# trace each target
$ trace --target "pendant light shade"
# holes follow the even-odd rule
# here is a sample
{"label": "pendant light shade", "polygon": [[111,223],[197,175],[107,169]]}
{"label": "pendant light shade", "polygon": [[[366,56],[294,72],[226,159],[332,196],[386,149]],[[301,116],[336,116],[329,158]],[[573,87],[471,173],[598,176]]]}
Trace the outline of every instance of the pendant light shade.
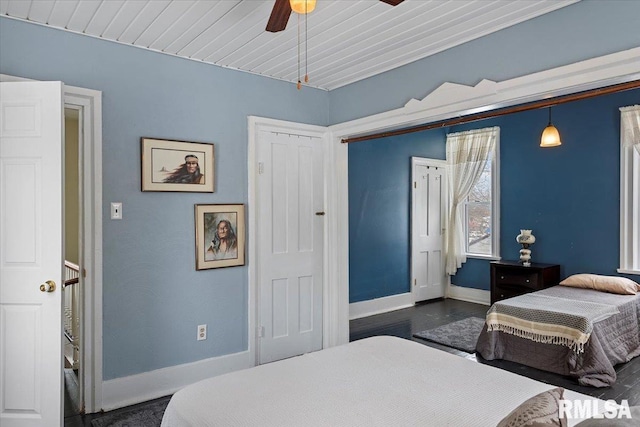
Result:
{"label": "pendant light shade", "polygon": [[313,12],[316,6],[316,0],[290,0],[290,4],[292,11],[301,14],[305,14]]}
{"label": "pendant light shade", "polygon": [[549,121],[548,125],[544,130],[542,134],[541,139],[540,147],[553,147],[561,145],[561,141],[559,133],[557,129],[552,125],[551,118],[551,107],[549,107]]}

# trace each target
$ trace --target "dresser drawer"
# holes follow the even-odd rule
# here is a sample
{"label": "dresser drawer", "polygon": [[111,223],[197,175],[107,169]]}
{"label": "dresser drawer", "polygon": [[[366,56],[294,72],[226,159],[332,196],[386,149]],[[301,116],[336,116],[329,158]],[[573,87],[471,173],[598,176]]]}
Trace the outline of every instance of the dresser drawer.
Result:
{"label": "dresser drawer", "polygon": [[516,261],[495,261],[490,263],[491,281],[491,303],[504,299],[539,290],[559,284],[560,266],[556,264],[549,264],[533,263],[529,266],[525,267]]}
{"label": "dresser drawer", "polygon": [[537,272],[530,273],[524,274],[521,272],[515,271],[503,270],[496,273],[496,285],[502,287],[507,286],[511,286],[524,287],[534,289],[539,289],[539,283],[538,276]]}
{"label": "dresser drawer", "polygon": [[502,300],[521,295],[529,292],[526,292],[521,288],[512,287],[514,288],[505,287],[497,288],[494,290],[495,294],[492,298],[496,301]]}

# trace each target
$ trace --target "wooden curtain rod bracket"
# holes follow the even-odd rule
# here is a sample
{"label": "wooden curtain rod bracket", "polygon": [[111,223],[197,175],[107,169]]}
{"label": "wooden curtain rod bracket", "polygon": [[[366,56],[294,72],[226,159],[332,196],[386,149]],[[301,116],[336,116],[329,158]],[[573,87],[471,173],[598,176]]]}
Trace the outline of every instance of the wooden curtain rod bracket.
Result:
{"label": "wooden curtain rod bracket", "polygon": [[590,90],[556,97],[515,106],[479,113],[467,115],[413,127],[349,138],[342,139],[340,143],[352,143],[424,131],[432,129],[461,124],[526,111],[554,106],[561,104],[629,90],[640,88],[640,80],[634,80],[632,81]]}

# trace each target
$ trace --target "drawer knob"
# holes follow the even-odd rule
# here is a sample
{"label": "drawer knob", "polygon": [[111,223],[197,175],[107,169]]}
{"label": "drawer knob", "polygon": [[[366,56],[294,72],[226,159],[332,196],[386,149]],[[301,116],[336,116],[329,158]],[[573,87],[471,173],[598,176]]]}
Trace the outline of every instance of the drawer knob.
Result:
{"label": "drawer knob", "polygon": [[504,276],[501,276],[501,279],[504,279]]}
{"label": "drawer knob", "polygon": [[526,283],[529,283],[531,281],[528,279],[527,278]]}

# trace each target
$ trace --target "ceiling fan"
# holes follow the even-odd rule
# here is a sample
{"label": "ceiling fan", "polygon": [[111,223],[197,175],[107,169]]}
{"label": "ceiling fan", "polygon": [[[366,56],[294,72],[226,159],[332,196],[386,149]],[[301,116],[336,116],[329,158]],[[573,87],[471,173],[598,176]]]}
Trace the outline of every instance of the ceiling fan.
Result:
{"label": "ceiling fan", "polygon": [[[279,32],[285,29],[292,11],[290,0],[276,0],[266,27],[266,31],[273,32]],[[392,6],[400,4],[403,0],[379,0]]]}

